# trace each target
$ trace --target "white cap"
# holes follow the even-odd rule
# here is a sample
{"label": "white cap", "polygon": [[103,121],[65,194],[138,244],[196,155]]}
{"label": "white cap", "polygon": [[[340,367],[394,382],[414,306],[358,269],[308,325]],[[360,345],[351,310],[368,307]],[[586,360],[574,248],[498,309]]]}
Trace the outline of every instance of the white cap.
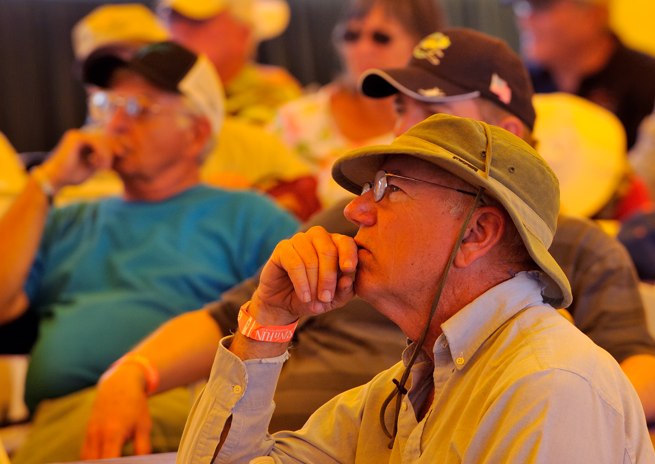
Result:
{"label": "white cap", "polygon": [[179,44],[170,41],[148,44],[139,50],[128,60],[118,55],[112,55],[110,51],[93,54],[84,62],[82,76],[85,83],[105,88],[109,85],[111,76],[119,67],[127,68],[141,75],[154,85],[163,90],[184,95],[196,110],[207,117],[215,135],[220,132],[225,112],[223,90],[220,79],[209,59],[204,55],[197,55]]}

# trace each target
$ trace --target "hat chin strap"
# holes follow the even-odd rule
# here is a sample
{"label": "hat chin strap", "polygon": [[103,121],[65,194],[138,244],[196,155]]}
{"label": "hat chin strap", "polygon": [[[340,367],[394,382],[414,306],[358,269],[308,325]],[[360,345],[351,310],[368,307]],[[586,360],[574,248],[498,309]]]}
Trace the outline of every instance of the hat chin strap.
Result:
{"label": "hat chin strap", "polygon": [[[474,212],[480,204],[484,189],[480,187],[477,192],[475,199],[463,222],[445,268],[439,280],[436,293],[432,303],[430,312],[424,329],[418,341],[415,342],[415,348],[409,361],[402,375],[400,380],[392,379],[395,386],[393,390],[384,401],[380,411],[380,421],[384,434],[391,439],[387,448],[392,449],[397,434],[398,420],[402,401],[402,397],[409,392],[405,387],[413,366],[419,354],[422,349],[428,334],[445,285],[446,280],[460,246],[466,230]],[[393,428],[390,433],[385,422],[385,417],[386,409],[395,397]]]}

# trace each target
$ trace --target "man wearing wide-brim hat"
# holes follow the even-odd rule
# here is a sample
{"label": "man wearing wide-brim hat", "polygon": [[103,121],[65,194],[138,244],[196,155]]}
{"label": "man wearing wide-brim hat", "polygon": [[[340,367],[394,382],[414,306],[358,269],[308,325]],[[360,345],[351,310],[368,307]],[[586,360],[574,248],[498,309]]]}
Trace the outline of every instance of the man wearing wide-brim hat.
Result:
{"label": "man wearing wide-brim hat", "polygon": [[[345,208],[345,216],[359,227],[354,239],[316,227],[280,243],[263,269],[258,289],[240,311],[238,333],[221,341],[209,383],[195,405],[186,426],[177,462],[242,462],[268,455],[271,462],[479,462],[655,462],[655,457],[639,398],[615,361],[557,313],[554,307],[567,307],[572,300],[568,281],[548,251],[555,230],[559,208],[558,181],[546,163],[528,144],[503,129],[466,118],[436,114],[415,126],[388,145],[362,148],[337,161],[333,170],[335,181],[358,196]],[[267,425],[274,408],[271,398],[298,317],[319,314],[341,307],[356,294],[394,321],[411,341],[401,361],[365,385],[339,395],[318,410],[299,431],[267,435]]]}

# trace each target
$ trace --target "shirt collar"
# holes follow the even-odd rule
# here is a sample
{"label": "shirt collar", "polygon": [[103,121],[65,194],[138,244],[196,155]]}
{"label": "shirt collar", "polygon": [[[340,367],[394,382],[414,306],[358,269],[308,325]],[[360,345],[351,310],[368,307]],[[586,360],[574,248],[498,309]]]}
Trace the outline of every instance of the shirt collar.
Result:
{"label": "shirt collar", "polygon": [[541,295],[542,285],[539,279],[539,271],[519,272],[512,278],[490,289],[471,302],[442,324],[443,333],[435,344],[435,351],[443,342],[442,337],[446,338],[455,367],[459,370],[463,369],[483,343],[501,326],[524,309],[533,306],[541,306],[545,304]]}

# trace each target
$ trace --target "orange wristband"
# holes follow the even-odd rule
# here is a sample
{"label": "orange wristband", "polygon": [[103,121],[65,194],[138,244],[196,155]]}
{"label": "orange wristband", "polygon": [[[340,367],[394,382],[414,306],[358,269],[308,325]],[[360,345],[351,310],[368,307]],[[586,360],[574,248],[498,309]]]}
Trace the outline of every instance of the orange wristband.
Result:
{"label": "orange wristband", "polygon": [[149,359],[142,355],[129,352],[113,363],[111,367],[114,368],[124,364],[128,364],[129,363],[138,365],[142,370],[144,374],[146,384],[145,389],[146,394],[150,395],[158,388],[160,381],[160,376],[158,371],[155,366],[151,363]]}
{"label": "orange wristband", "polygon": [[285,343],[290,341],[298,324],[298,320],[288,325],[282,326],[261,326],[247,311],[250,301],[249,301],[240,308],[238,316],[238,331],[243,335],[251,339],[259,341],[281,343]]}

